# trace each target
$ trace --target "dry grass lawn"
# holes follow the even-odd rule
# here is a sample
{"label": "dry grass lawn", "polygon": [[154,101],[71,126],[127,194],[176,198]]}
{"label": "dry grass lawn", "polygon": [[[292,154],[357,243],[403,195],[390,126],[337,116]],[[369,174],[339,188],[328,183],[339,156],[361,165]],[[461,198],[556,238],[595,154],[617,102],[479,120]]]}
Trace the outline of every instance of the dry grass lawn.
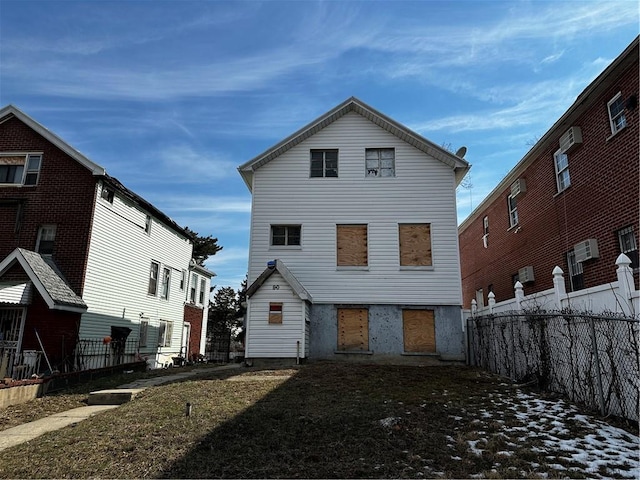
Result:
{"label": "dry grass lawn", "polygon": [[[554,401],[562,410],[564,431],[555,432],[553,421],[540,420],[538,432],[522,414],[532,400],[501,378],[474,369],[462,367],[418,367],[317,363],[297,369],[272,371],[234,370],[173,384],[148,389],[129,404],[3,452],[0,473],[1,478],[432,478],[604,478],[633,478],[637,467],[624,458],[612,457],[594,472],[590,470],[594,463],[587,458],[562,454],[546,443],[549,434],[574,438],[592,433],[570,405]],[[638,437],[622,431],[623,441],[632,444]],[[192,403],[192,415],[185,416],[185,403]]]}

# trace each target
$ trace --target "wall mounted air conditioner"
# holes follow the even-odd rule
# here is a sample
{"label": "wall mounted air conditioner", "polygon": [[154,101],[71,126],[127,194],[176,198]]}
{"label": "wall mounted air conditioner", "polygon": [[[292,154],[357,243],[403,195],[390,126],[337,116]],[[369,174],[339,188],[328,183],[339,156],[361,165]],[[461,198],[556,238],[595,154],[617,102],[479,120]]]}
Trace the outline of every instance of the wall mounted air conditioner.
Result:
{"label": "wall mounted air conditioner", "polygon": [[559,141],[560,149],[561,153],[567,153],[574,149],[578,145],[582,144],[582,138],[581,127],[573,126],[568,129],[566,133],[561,136]]}
{"label": "wall mounted air conditioner", "polygon": [[533,282],[535,279],[534,273],[533,266],[527,266],[520,269],[519,268],[518,275],[518,280],[522,283]]}
{"label": "wall mounted air conditioner", "polygon": [[588,239],[578,243],[574,246],[575,260],[580,263],[592,259],[599,258],[599,255],[597,241],[596,239]]}
{"label": "wall mounted air conditioner", "polygon": [[511,185],[511,196],[515,198],[522,194],[526,192],[526,184],[525,179],[521,178],[517,180]]}

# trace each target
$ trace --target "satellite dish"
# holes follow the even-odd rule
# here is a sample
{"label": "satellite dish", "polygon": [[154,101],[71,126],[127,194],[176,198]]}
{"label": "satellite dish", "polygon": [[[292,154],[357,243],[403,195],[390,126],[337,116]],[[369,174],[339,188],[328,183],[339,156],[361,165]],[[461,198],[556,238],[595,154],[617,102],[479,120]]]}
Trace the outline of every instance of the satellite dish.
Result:
{"label": "satellite dish", "polygon": [[464,158],[465,155],[467,151],[467,147],[463,146],[456,151],[455,155],[460,158]]}

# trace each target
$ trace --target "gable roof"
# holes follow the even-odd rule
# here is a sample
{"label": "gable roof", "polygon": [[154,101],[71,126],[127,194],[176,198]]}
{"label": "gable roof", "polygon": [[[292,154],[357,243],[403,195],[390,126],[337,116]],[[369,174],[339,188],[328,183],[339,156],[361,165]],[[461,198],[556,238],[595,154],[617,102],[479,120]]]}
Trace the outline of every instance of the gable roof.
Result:
{"label": "gable roof", "polygon": [[91,171],[95,175],[104,175],[106,172],[105,168],[95,163],[89,159],[52,132],[29,116],[13,105],[8,105],[0,109],[0,123],[12,118],[16,118],[31,128],[50,142]]}
{"label": "gable roof", "polygon": [[238,169],[250,191],[252,190],[252,182],[253,172],[259,168],[315,134],[348,113],[355,112],[423,152],[433,157],[454,169],[457,186],[471,166],[468,162],[423,137],[387,116],[379,112],[355,97],[351,97],[344,102],[318,118],[256,157],[238,167]]}
{"label": "gable roof", "polygon": [[297,279],[281,260],[277,259],[268,263],[268,266],[256,280],[249,287],[246,292],[247,298],[250,298],[265,282],[273,273],[278,272],[292,288],[294,292],[300,299],[312,302],[312,296]]}
{"label": "gable roof", "polygon": [[74,293],[55,264],[52,259],[46,259],[38,253],[16,247],[13,252],[6,257],[0,264],[0,276],[4,274],[14,263],[18,262],[50,309],[84,313],[88,308],[83,299]]}

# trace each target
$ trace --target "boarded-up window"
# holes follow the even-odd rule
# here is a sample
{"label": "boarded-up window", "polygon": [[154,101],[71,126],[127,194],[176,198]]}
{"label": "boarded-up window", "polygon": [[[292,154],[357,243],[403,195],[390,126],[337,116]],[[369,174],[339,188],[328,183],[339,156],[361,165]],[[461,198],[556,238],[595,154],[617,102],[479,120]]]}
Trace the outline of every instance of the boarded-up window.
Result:
{"label": "boarded-up window", "polygon": [[434,311],[430,310],[403,310],[404,352],[432,353],[436,352],[435,332]]}
{"label": "boarded-up window", "polygon": [[337,225],[337,266],[368,266],[367,230],[367,225]]}
{"label": "boarded-up window", "polygon": [[268,323],[273,324],[282,324],[282,317],[283,303],[269,303],[269,316]]}
{"label": "boarded-up window", "polygon": [[431,239],[430,230],[430,224],[399,224],[399,231],[400,261],[400,266],[432,266],[432,261]]}
{"label": "boarded-up window", "polygon": [[346,308],[344,309],[338,309],[338,350],[349,351],[366,351],[369,349],[368,336],[368,309]]}

